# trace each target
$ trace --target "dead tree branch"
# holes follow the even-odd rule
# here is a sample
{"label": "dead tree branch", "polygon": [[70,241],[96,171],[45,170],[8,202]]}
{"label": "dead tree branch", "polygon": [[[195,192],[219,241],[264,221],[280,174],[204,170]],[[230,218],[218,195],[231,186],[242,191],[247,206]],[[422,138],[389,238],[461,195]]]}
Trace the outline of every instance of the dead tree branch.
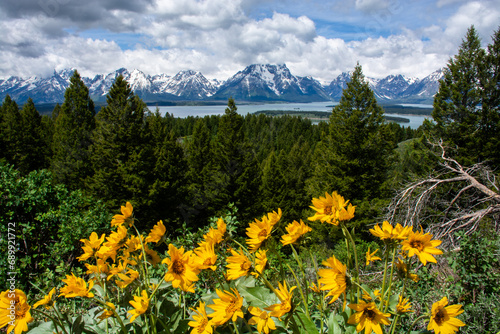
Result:
{"label": "dead tree branch", "polygon": [[464,167],[454,159],[447,156],[445,148],[441,140],[435,145],[440,151],[440,170],[427,178],[409,184],[398,192],[389,206],[386,219],[394,223],[400,223],[405,226],[412,226],[417,229],[423,226],[438,239],[443,240],[443,247],[455,246],[454,232],[462,231],[466,234],[470,234],[477,230],[480,222],[488,216],[496,232],[500,232],[500,196],[496,176],[488,167],[482,164],[476,164],[470,167]]}

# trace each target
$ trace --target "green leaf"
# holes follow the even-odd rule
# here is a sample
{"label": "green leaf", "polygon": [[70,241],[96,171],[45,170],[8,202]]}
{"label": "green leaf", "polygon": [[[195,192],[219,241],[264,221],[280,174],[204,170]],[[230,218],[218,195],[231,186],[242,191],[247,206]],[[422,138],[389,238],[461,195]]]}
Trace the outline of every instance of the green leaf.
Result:
{"label": "green leaf", "polygon": [[342,332],[339,322],[342,321],[343,323],[343,317],[340,315],[336,314],[333,312],[332,312],[329,317],[328,322],[328,333],[331,334],[341,334]]}
{"label": "green leaf", "polygon": [[253,306],[258,307],[262,309],[271,305],[278,302],[277,297],[268,289],[264,287],[248,287],[250,288],[245,288],[238,290],[242,296],[247,302]]}
{"label": "green leaf", "polygon": [[307,315],[301,312],[296,312],[293,316],[295,322],[299,328],[300,332],[298,333],[319,334],[315,324],[307,317]]}

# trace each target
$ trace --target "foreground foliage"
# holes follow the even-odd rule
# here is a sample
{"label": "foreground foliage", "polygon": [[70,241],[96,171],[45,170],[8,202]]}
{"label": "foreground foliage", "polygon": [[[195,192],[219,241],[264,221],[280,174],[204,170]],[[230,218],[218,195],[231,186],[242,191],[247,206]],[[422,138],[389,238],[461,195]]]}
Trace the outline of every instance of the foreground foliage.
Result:
{"label": "foreground foliage", "polygon": [[[234,220],[230,217],[216,219],[216,224],[197,239],[197,246],[169,240],[163,222],[159,221],[147,235],[136,230],[132,204],[127,203],[111,221],[112,231],[108,235],[92,232],[87,239],[81,239],[83,254],[77,258],[87,267],[86,276],[67,275],[61,284],[55,284],[38,302],[31,304],[21,290],[8,290],[2,293],[0,300],[0,325],[18,334],[31,328],[32,333],[187,333],[335,333],[374,332],[378,334],[401,332],[403,323],[417,308],[407,292],[418,278],[416,269],[422,264],[426,269],[443,252],[438,248],[442,241],[432,239],[432,235],[398,224],[394,226],[385,221],[368,231],[383,244],[383,250],[367,251],[365,269],[376,261],[381,261],[383,277],[374,281],[375,273],[361,275],[363,264],[355,240],[355,231],[349,227],[357,208],[335,192],[313,199],[311,207],[315,212],[310,221],[319,220],[333,232],[338,230],[343,234],[347,253],[345,263],[333,255],[318,264],[319,259],[309,253],[313,267],[306,267],[303,260],[308,254],[299,254],[300,245],[312,229],[301,220],[285,225],[280,208],[248,224],[245,240],[234,233]],[[438,333],[453,333],[465,325],[459,318],[463,310],[461,305],[450,305],[445,295],[413,319],[408,331],[426,319],[426,329]],[[76,298],[81,301],[73,312],[66,307],[67,302]],[[161,249],[162,245],[169,245],[164,258],[154,249]],[[282,254],[285,249],[292,249],[291,258],[285,258]]]}

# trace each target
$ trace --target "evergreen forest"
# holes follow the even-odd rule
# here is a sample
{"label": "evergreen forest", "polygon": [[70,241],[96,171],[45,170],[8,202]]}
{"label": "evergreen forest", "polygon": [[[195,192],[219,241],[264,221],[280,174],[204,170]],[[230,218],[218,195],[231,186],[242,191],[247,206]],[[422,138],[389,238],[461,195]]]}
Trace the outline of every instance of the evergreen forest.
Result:
{"label": "evergreen forest", "polygon": [[[232,234],[244,236],[249,223],[269,212],[281,210],[283,225],[302,218],[313,229],[297,250],[304,263],[309,253],[316,254],[319,264],[334,250],[340,260],[349,260],[349,245],[343,242],[345,231],[305,218],[313,215],[311,200],[335,191],[355,206],[355,217],[349,223],[349,232],[355,234],[359,255],[385,246],[369,230],[386,220],[393,224],[429,229],[442,240],[444,256],[435,264],[426,266],[411,291],[413,298],[424,301],[444,291],[452,303],[464,305],[465,312],[461,319],[468,325],[460,331],[471,333],[499,333],[500,303],[500,237],[500,198],[498,181],[500,162],[500,29],[493,34],[491,43],[484,48],[475,29],[470,27],[456,55],[449,60],[434,101],[432,117],[417,130],[384,121],[384,112],[365,80],[361,64],[356,66],[338,105],[333,108],[329,120],[315,124],[306,118],[290,115],[238,114],[238,101],[229,98],[224,115],[178,118],[152,110],[137,96],[121,75],[117,77],[102,107],[98,112],[77,70],[73,74],[63,102],[49,114],[40,114],[31,99],[21,106],[7,96],[0,106],[0,191],[1,253],[7,254],[8,226],[16,226],[16,259],[18,287],[33,297],[53,287],[53,282],[73,273],[84,275],[85,269],[78,259],[82,252],[82,241],[94,232],[98,235],[111,232],[109,222],[128,201],[132,206],[137,230],[149,231],[161,220],[168,240],[182,242],[189,248],[196,247],[197,240],[219,216],[225,220]],[[7,257],[0,259],[0,285],[8,286]],[[278,246],[279,255],[290,259],[296,250]],[[415,317],[400,324],[406,330],[421,311],[416,309]],[[166,243],[156,250],[163,255],[168,251]],[[434,287],[429,294],[422,292],[430,286]]]}

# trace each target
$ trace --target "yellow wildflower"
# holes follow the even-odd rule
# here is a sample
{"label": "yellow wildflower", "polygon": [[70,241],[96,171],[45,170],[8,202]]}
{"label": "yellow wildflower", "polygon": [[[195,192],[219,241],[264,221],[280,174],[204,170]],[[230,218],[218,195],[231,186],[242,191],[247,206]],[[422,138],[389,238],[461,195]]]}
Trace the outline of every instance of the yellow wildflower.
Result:
{"label": "yellow wildflower", "polygon": [[56,289],[54,288],[52,288],[48,295],[45,295],[43,299],[37,302],[33,305],[33,308],[37,308],[39,306],[44,305],[46,309],[50,309],[54,303],[53,296],[55,293]]}
{"label": "yellow wildflower", "polygon": [[146,290],[142,290],[141,295],[142,296],[134,296],[134,301],[129,301],[129,302],[133,307],[135,309],[127,311],[132,315],[130,322],[132,322],[139,316],[143,314],[148,310],[149,304],[149,299]]}
{"label": "yellow wildflower", "polygon": [[232,256],[227,257],[227,280],[234,280],[240,277],[248,275],[251,269],[252,263],[244,253],[241,249],[238,253],[232,249],[230,251]]}
{"label": "yellow wildflower", "polygon": [[63,296],[66,298],[80,297],[84,297],[93,298],[94,294],[90,292],[94,284],[94,283],[91,279],[88,284],[88,289],[87,284],[82,278],[76,277],[72,272],[72,275],[66,275],[66,278],[61,280],[67,285],[60,289],[60,293],[59,296]]}
{"label": "yellow wildflower", "polygon": [[215,289],[219,299],[213,299],[214,304],[209,305],[208,307],[215,311],[207,316],[213,319],[211,320],[215,326],[219,326],[225,323],[230,320],[235,321],[238,317],[243,318],[244,316],[241,308],[243,304],[243,299],[235,288],[232,288],[232,293],[228,291],[220,291],[219,289]]}
{"label": "yellow wildflower", "polygon": [[366,263],[367,267],[370,263],[371,262],[373,262],[377,260],[381,260],[381,258],[377,256],[373,256],[378,252],[379,249],[376,250],[372,253],[370,253],[370,247],[369,247],[367,252],[366,253]]}
{"label": "yellow wildflower", "polygon": [[132,219],[133,208],[130,202],[126,202],[126,206],[121,206],[121,215],[118,214],[113,216],[113,218],[111,222],[111,226],[115,226],[126,225],[126,228],[127,227],[133,224],[133,217]]}
{"label": "yellow wildflower", "polygon": [[271,306],[265,308],[265,310],[270,311],[270,316],[276,317],[280,319],[284,315],[291,311],[292,307],[292,294],[293,290],[297,288],[296,286],[292,287],[289,291],[285,280],[283,284],[279,283],[279,288],[275,292],[280,300],[280,303],[271,305]]}
{"label": "yellow wildflower", "polygon": [[272,330],[276,329],[275,323],[268,312],[264,311],[257,307],[250,306],[248,310],[253,316],[248,322],[249,325],[256,325],[259,333],[263,332],[267,334]]}
{"label": "yellow wildflower", "polygon": [[104,240],[105,234],[104,234],[99,238],[96,232],[92,232],[89,238],[90,239],[81,239],[80,241],[84,243],[82,247],[84,254],[76,258],[80,261],[84,261],[91,257],[93,257],[95,253],[100,247]]}
{"label": "yellow wildflower", "polygon": [[28,323],[34,321],[30,314],[30,306],[27,302],[27,298],[24,292],[18,289],[13,290],[6,290],[0,294],[0,329],[8,325],[7,329],[7,333],[14,331],[15,334],[20,334],[24,331],[28,331]]}
{"label": "yellow wildflower", "polygon": [[452,334],[458,331],[460,327],[465,326],[465,323],[455,317],[463,313],[462,305],[458,304],[447,306],[448,302],[447,297],[443,297],[440,301],[434,303],[431,312],[431,317],[427,329],[432,330],[437,334]]}
{"label": "yellow wildflower", "polygon": [[165,281],[172,282],[172,286],[175,288],[179,288],[184,291],[190,292],[194,292],[194,288],[192,282],[197,281],[199,270],[195,262],[193,257],[191,257],[192,251],[184,252],[184,248],[177,249],[173,244],[169,244],[169,248],[168,253],[171,258],[165,258],[162,262],[168,264],[168,271],[164,277]]}
{"label": "yellow wildflower", "polygon": [[166,228],[161,220],[153,227],[148,236],[145,240],[145,242],[152,242],[157,243],[161,240],[164,235],[166,231]]}
{"label": "yellow wildflower", "polygon": [[208,319],[204,302],[200,301],[199,305],[196,310],[192,310],[197,314],[193,314],[192,317],[195,320],[189,322],[188,325],[193,328],[190,334],[212,334],[213,332],[212,321]]}
{"label": "yellow wildflower", "polygon": [[301,219],[300,222],[294,221],[287,226],[286,228],[287,234],[283,235],[281,239],[281,243],[284,245],[292,244],[296,242],[299,238],[308,232],[312,231],[312,230],[309,226],[305,225],[303,221]]}
{"label": "yellow wildflower", "polygon": [[336,191],[331,194],[325,193],[325,197],[313,198],[311,208],[317,212],[313,216],[308,218],[308,219],[312,221],[319,220],[323,223],[324,222],[335,225],[338,225],[340,221],[349,220],[354,217],[355,207],[350,204],[349,201],[345,201],[344,197],[340,196]]}
{"label": "yellow wildflower", "polygon": [[394,227],[387,221],[383,221],[381,229],[378,224],[372,229],[369,230],[371,234],[383,240],[402,240],[406,239],[411,231],[411,227],[408,226],[403,228],[399,223]]}
{"label": "yellow wildflower", "polygon": [[433,255],[439,255],[444,253],[435,247],[439,246],[442,242],[439,240],[431,240],[432,235],[428,233],[423,234],[423,229],[419,232],[415,232],[411,231],[407,239],[402,242],[402,250],[408,252],[408,256],[411,257],[417,255],[420,261],[425,266],[427,262],[431,262],[435,263],[437,262]]}
{"label": "yellow wildflower", "polygon": [[361,300],[359,304],[349,304],[348,306],[357,312],[350,316],[347,323],[350,324],[357,324],[356,329],[357,332],[361,332],[364,328],[366,334],[371,334],[373,330],[377,334],[381,334],[383,333],[381,325],[389,325],[390,323],[388,319],[391,315],[388,313],[384,313],[378,310],[374,302],[367,303]]}

